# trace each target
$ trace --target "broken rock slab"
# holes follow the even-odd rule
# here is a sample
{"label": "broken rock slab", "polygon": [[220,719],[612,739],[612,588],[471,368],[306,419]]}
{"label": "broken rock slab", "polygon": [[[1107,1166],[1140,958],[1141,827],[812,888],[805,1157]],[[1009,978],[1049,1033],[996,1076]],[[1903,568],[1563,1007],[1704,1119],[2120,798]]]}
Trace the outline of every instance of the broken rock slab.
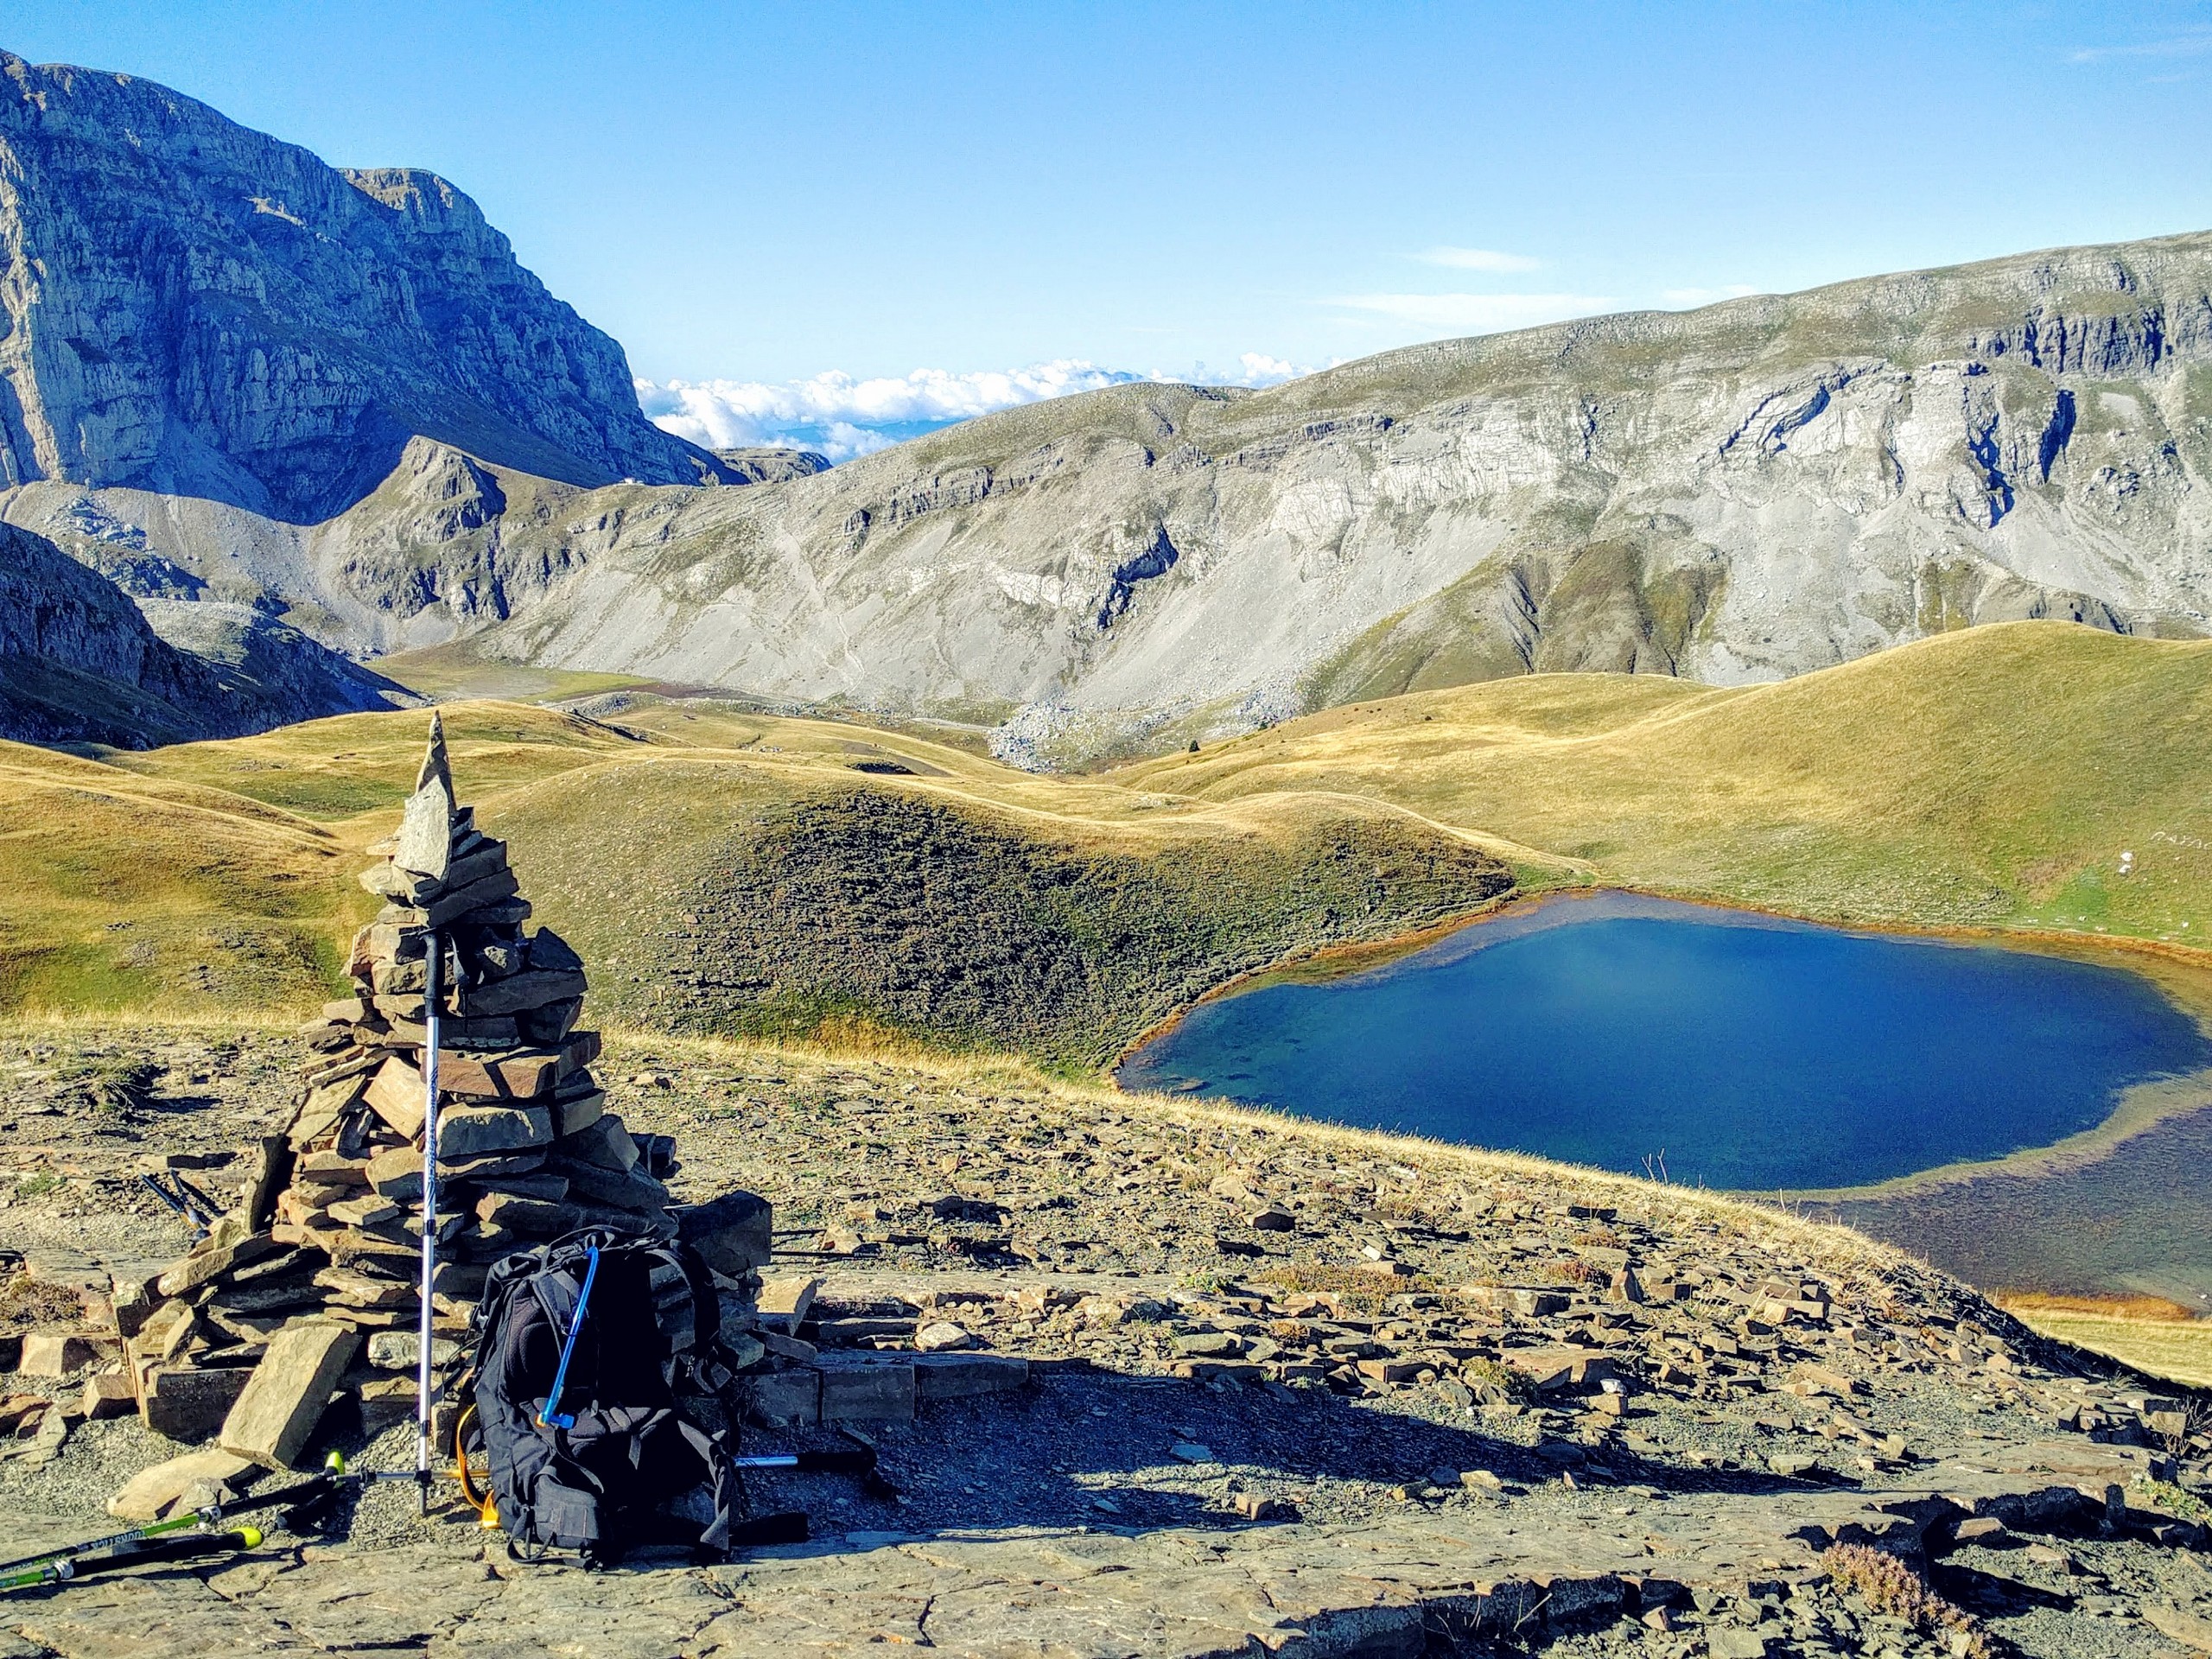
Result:
{"label": "broken rock slab", "polygon": [[149,1522],[157,1518],[182,1494],[199,1484],[222,1485],[237,1479],[256,1466],[251,1460],[219,1447],[189,1452],[138,1471],[106,1502],[107,1513],[117,1518],[134,1522]]}
{"label": "broken rock slab", "polygon": [[438,1128],[438,1152],[442,1161],[548,1146],[554,1141],[551,1116],[543,1107],[468,1106],[451,1109],[441,1114]]}
{"label": "broken rock slab", "polygon": [[245,1368],[213,1368],[207,1369],[160,1368],[148,1374],[139,1393],[140,1414],[148,1429],[168,1439],[188,1444],[204,1441],[217,1433],[253,1374]]}
{"label": "broken rock slab", "polygon": [[[47,1378],[62,1378],[81,1370],[101,1357],[101,1348],[91,1339],[79,1333],[34,1332],[23,1336],[16,1370],[21,1375]],[[106,1351],[111,1356],[114,1351],[111,1345]]]}
{"label": "broken rock slab", "polygon": [[785,1332],[795,1334],[804,1320],[823,1283],[817,1276],[791,1275],[763,1278],[755,1305],[758,1313],[765,1320],[772,1320],[781,1325]]}
{"label": "broken rock slab", "polygon": [[223,1423],[220,1436],[223,1449],[274,1470],[294,1467],[307,1446],[337,1383],[361,1344],[358,1332],[334,1322],[305,1320],[278,1331]]}
{"label": "broken rock slab", "polygon": [[[772,1210],[766,1200],[748,1192],[731,1192],[679,1213],[679,1238],[696,1248],[712,1269],[734,1278],[742,1277],[747,1271],[766,1268],[771,1259]],[[803,1308],[791,1324],[792,1331],[804,1316]]]}

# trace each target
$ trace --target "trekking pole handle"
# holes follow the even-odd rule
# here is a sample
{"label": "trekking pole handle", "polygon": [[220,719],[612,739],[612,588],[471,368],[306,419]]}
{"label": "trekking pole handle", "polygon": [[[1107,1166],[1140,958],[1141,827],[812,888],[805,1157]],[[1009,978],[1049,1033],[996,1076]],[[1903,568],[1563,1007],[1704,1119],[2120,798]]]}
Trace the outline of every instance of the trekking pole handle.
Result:
{"label": "trekking pole handle", "polygon": [[555,1411],[560,1399],[573,1353],[582,1324],[600,1259],[600,1249],[596,1244],[589,1246],[587,1270],[563,1348],[550,1393],[543,1409],[537,1415],[537,1426],[541,1428],[573,1429],[575,1421],[574,1414],[561,1415]]}
{"label": "trekking pole handle", "polygon": [[196,1237],[204,1237],[209,1230],[205,1221],[180,1198],[173,1194],[151,1174],[140,1173],[140,1183],[194,1230]]}

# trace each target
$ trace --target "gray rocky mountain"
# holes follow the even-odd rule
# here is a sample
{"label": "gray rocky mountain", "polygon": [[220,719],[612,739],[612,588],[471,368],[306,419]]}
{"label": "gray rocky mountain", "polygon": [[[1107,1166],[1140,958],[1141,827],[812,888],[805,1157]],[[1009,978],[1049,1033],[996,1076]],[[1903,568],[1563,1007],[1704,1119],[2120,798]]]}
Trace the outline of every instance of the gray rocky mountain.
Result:
{"label": "gray rocky mountain", "polygon": [[1727,683],[1785,677],[1975,621],[2052,615],[2127,632],[2198,633],[2212,601],[2212,233],[2044,252],[1669,314],[1631,314],[1389,353],[1262,391],[1135,384],[980,418],[827,470],[804,451],[705,453],[653,429],[639,413],[619,348],[544,293],[467,200],[425,174],[346,174],[143,82],[0,60],[0,215],[10,328],[0,346],[0,519],[34,530],[143,600],[239,602],[357,658],[471,637],[480,654],[995,726],[1003,753],[1041,764],[1223,731],[1363,696],[1537,671],[1630,669]]}
{"label": "gray rocky mountain", "polygon": [[409,442],[393,471],[348,511],[312,524],[287,524],[224,502],[128,488],[94,489],[46,480],[0,493],[0,519],[31,529],[142,600],[224,601],[268,610],[334,649],[364,658],[434,644],[492,627],[531,604],[636,522],[658,521],[696,491],[621,486],[601,493],[493,465],[425,438]]}
{"label": "gray rocky mountain", "polygon": [[608,542],[486,643],[518,658],[1002,722],[1001,747],[1020,758],[1096,753],[1147,732],[1220,730],[1363,696],[1547,669],[1661,671],[1723,683],[1782,677],[1975,621],[2055,615],[2126,631],[2196,634],[2212,606],[2212,234],[2046,252],[1670,314],[1628,315],[1390,353],[1257,393],[1132,385],[986,417],[770,490],[594,493],[570,513]]}
{"label": "gray rocky mountain", "polygon": [[480,651],[520,660],[991,723],[1015,759],[1068,760],[1376,695],[1529,671],[1595,669],[1679,673],[1722,683],[1785,677],[1973,622],[2050,615],[2153,634],[2201,632],[2212,606],[2212,234],[2018,257],[1675,314],[1637,314],[1391,353],[1261,392],[1129,385],[981,418],[829,470],[743,490],[557,484],[418,438],[374,492],[328,521],[297,527],[211,501],[40,482],[0,494],[0,517],[35,529],[149,598],[201,594],[259,603],[336,648],[369,653],[476,635]]}
{"label": "gray rocky mountain", "polygon": [[247,733],[296,720],[388,707],[413,701],[404,690],[246,605],[156,600],[141,607],[111,582],[34,534],[0,525],[0,737],[35,743],[88,742],[129,748]]}
{"label": "gray rocky mountain", "polygon": [[815,451],[780,446],[752,446],[715,450],[714,454],[741,480],[751,483],[779,482],[792,478],[808,476],[828,470],[832,464],[825,455]]}
{"label": "gray rocky mountain", "polygon": [[410,438],[426,435],[490,461],[572,484],[720,480],[728,475],[709,454],[653,427],[640,412],[622,348],[548,293],[468,198],[438,176],[412,168],[340,169],[150,81],[0,55],[0,484],[48,480],[145,489],[232,504],[279,520],[313,522],[353,504],[392,470]]}

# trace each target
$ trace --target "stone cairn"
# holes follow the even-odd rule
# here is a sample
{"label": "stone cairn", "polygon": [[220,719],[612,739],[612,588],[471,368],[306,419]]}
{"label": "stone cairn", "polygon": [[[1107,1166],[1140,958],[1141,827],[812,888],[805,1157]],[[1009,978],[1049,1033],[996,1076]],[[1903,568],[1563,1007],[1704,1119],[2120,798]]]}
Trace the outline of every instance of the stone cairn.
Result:
{"label": "stone cairn", "polygon": [[607,1105],[589,1068],[601,1052],[597,1033],[575,1029],[587,988],[582,963],[552,930],[524,931],[531,914],[501,842],[485,835],[455,803],[441,724],[434,714],[429,750],[398,831],[360,880],[385,906],[354,938],[347,969],[358,994],[331,1004],[301,1033],[313,1052],[288,1132],[260,1141],[237,1206],[118,1315],[136,1398],[149,1427],[180,1440],[219,1436],[224,1453],[269,1467],[295,1465],[333,1402],[357,1402],[365,1433],[416,1416],[429,941],[440,938],[438,1268],[433,1284],[433,1366],[449,1371],[490,1264],[515,1250],[594,1224],[692,1242],[721,1284],[725,1325],[744,1329],[769,1251],[771,1212],[760,1198],[737,1192],[675,1215],[664,1179],[676,1166],[670,1136],[632,1134]]}

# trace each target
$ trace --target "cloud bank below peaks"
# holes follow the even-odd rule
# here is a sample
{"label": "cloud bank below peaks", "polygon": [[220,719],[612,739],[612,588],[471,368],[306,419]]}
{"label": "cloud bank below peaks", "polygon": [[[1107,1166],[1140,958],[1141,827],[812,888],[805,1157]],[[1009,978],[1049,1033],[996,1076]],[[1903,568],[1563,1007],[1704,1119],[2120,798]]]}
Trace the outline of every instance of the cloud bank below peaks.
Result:
{"label": "cloud bank below peaks", "polygon": [[960,421],[1022,404],[1135,382],[1171,380],[1257,387],[1281,383],[1307,372],[1264,354],[1245,353],[1232,373],[1198,368],[1185,375],[1109,369],[1080,359],[1058,359],[1015,370],[963,373],[924,368],[906,376],[858,379],[835,370],[791,383],[637,379],[636,386],[645,414],[664,429],[713,450],[772,445],[807,448],[840,462]]}

